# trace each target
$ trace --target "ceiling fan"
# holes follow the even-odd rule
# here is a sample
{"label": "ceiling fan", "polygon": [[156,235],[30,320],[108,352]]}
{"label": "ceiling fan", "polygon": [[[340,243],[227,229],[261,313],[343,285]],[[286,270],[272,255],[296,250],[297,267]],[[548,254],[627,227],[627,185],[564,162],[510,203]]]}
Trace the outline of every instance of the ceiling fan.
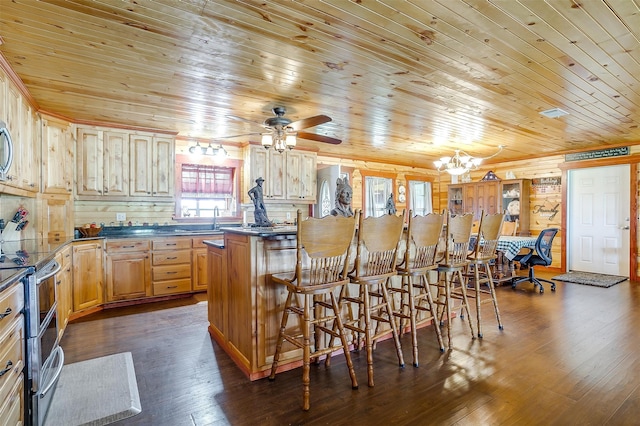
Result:
{"label": "ceiling fan", "polygon": [[331,121],[332,119],[325,115],[318,115],[295,121],[284,116],[286,111],[285,107],[277,106],[272,109],[275,116],[268,118],[261,124],[236,116],[228,116],[228,117],[246,122],[263,127],[267,131],[228,136],[228,138],[259,134],[262,135],[262,143],[267,149],[272,145],[281,152],[285,147],[291,149],[295,144],[295,138],[299,138],[326,143],[335,144],[340,144],[342,140],[331,137],[302,131],[307,128],[317,126]]}

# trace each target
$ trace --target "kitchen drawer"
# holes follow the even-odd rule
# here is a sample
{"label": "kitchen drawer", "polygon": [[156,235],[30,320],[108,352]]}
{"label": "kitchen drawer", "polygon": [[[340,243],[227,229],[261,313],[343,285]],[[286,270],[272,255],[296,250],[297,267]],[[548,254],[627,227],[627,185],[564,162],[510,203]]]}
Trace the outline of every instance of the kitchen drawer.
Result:
{"label": "kitchen drawer", "polygon": [[178,293],[191,292],[191,279],[189,278],[187,279],[180,279],[170,280],[159,282],[153,282],[153,291],[155,296],[173,294]]}
{"label": "kitchen drawer", "polygon": [[179,279],[185,278],[190,279],[191,275],[191,264],[177,265],[155,266],[152,269],[152,281],[174,280]]}
{"label": "kitchen drawer", "polygon": [[149,240],[128,240],[112,240],[106,242],[106,251],[110,253],[117,252],[135,252],[148,251],[150,248],[150,244]]}
{"label": "kitchen drawer", "polygon": [[187,264],[191,262],[191,250],[178,250],[174,251],[169,251],[153,252],[152,257],[152,265],[162,265]]}
{"label": "kitchen drawer", "polygon": [[12,321],[12,322],[5,332],[0,335],[0,372],[4,372],[0,377],[0,404],[9,396],[15,382],[16,377],[22,376],[24,364],[24,317],[20,315]]}
{"label": "kitchen drawer", "polygon": [[153,250],[168,250],[191,249],[191,238],[164,238],[151,241]]}
{"label": "kitchen drawer", "polygon": [[72,247],[71,245],[67,245],[58,253],[56,255],[57,259],[59,255],[59,260],[58,260],[63,270],[64,269],[72,262]]}
{"label": "kitchen drawer", "polygon": [[24,379],[22,375],[20,375],[13,381],[13,385],[6,400],[0,400],[0,418],[4,425],[25,425],[23,416],[24,412],[23,408],[24,406],[23,400],[24,396]]}
{"label": "kitchen drawer", "polygon": [[0,296],[0,316],[2,317],[0,320],[0,335],[3,335],[7,325],[12,322],[13,319],[20,315],[24,306],[24,294],[23,285],[20,281],[2,292]]}

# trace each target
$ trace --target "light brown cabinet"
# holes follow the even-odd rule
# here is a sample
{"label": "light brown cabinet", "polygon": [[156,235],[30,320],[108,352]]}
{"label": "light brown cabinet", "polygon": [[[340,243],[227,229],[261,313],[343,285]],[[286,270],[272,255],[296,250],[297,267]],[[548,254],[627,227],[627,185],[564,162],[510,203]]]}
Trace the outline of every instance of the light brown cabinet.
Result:
{"label": "light brown cabinet", "polygon": [[33,166],[40,164],[41,158],[40,152],[41,134],[39,130],[40,124],[39,118],[33,109],[23,98],[18,87],[5,77],[0,83],[3,83],[6,100],[4,115],[3,119],[6,123],[13,140],[13,162],[7,177],[6,185],[28,193],[37,193],[40,188],[40,167]]}
{"label": "light brown cabinet", "polygon": [[73,309],[75,313],[83,310],[101,305],[103,302],[103,273],[102,240],[100,240],[73,243]]}
{"label": "light brown cabinet", "polygon": [[48,194],[70,194],[72,191],[72,184],[74,172],[73,165],[74,154],[70,128],[68,123],[59,121],[52,118],[45,118],[41,119],[42,131],[42,192]]}
{"label": "light brown cabinet", "polygon": [[527,179],[516,179],[514,180],[505,180],[501,182],[501,209],[506,212],[505,221],[513,222],[517,220],[518,224],[517,234],[526,236],[530,235],[530,194],[531,180]]}
{"label": "light brown cabinet", "polygon": [[448,190],[448,204],[449,208],[453,214],[473,213],[474,219],[478,220],[482,211],[488,214],[494,214],[499,211],[501,206],[500,191],[500,181],[489,181],[477,182],[449,185]]}
{"label": "light brown cabinet", "polygon": [[208,284],[208,275],[207,246],[202,242],[205,240],[211,240],[210,236],[205,238],[194,238],[192,241],[192,291],[206,291]]}
{"label": "light brown cabinet", "polygon": [[[224,242],[224,250],[213,246],[208,246],[208,260],[209,286],[208,290],[210,330],[213,337],[252,381],[268,374],[275,349],[283,308],[287,295],[286,289],[271,282],[270,277],[273,273],[291,271],[295,269],[295,239],[270,239],[226,232]],[[290,344],[285,344],[281,359],[283,364],[301,359],[301,351]],[[291,327],[297,326],[292,317]]]}
{"label": "light brown cabinet", "polygon": [[[280,153],[272,149],[267,150],[260,146],[251,145],[245,153],[245,160],[249,167],[245,168],[245,193],[256,184],[255,180],[259,177],[264,178],[263,189],[265,202],[278,201],[290,201],[298,203],[312,203],[316,201],[317,157],[316,153],[292,150]],[[251,202],[247,197],[245,202]]]}
{"label": "light brown cabinet", "polygon": [[66,246],[56,254],[56,261],[60,264],[61,268],[59,272],[56,276],[57,294],[57,304],[58,328],[59,340],[63,335],[73,310],[73,284],[72,255],[72,246]]}
{"label": "light brown cabinet", "polygon": [[78,128],[76,149],[77,159],[77,194],[81,197],[125,197],[129,195],[128,138],[128,133],[121,131],[113,131],[96,128]]}
{"label": "light brown cabinet", "polygon": [[172,198],[174,194],[174,138],[156,135],[151,133],[129,132],[123,130],[93,127],[79,127],[77,133],[76,151],[77,155],[77,192],[80,199],[100,199],[106,197],[111,199],[128,200],[134,197],[161,197]]}
{"label": "light brown cabinet", "polygon": [[192,267],[191,260],[191,238],[183,237],[175,237],[152,240],[152,269],[151,273],[152,277],[153,295],[157,296],[180,293],[191,292],[191,271]]}
{"label": "light brown cabinet", "polygon": [[130,177],[130,196],[153,197],[174,197],[174,140],[171,138],[140,134],[131,134],[129,138]]}
{"label": "light brown cabinet", "polygon": [[67,239],[67,236],[73,235],[73,222],[71,219],[73,216],[73,207],[71,195],[67,194],[38,194],[38,198],[40,218],[38,225],[39,234],[44,238],[56,241],[62,241]]}
{"label": "light brown cabinet", "polygon": [[293,201],[312,202],[316,202],[317,172],[317,157],[315,153],[310,153],[302,151],[290,151],[286,153],[287,164],[286,173],[286,198]]}
{"label": "light brown cabinet", "polygon": [[106,303],[150,297],[152,293],[150,274],[150,240],[122,239],[116,240],[106,240],[105,245],[105,256],[106,266],[105,270],[106,292]]}
{"label": "light brown cabinet", "polygon": [[26,360],[25,347],[24,317],[22,313],[24,308],[24,286],[19,282],[4,290],[0,295],[0,311],[5,315],[0,322],[0,369],[4,370],[0,378],[0,417],[2,424],[21,425],[24,420],[24,395],[24,377],[23,372]]}

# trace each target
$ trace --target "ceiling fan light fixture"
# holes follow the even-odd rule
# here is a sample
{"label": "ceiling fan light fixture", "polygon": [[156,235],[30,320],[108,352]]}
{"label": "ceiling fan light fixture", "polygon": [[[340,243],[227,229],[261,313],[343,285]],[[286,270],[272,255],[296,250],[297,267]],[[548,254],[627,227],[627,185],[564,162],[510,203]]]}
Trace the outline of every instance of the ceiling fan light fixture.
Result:
{"label": "ceiling fan light fixture", "polygon": [[261,137],[261,143],[264,148],[267,149],[271,148],[273,145],[273,137],[271,133],[263,133]]}

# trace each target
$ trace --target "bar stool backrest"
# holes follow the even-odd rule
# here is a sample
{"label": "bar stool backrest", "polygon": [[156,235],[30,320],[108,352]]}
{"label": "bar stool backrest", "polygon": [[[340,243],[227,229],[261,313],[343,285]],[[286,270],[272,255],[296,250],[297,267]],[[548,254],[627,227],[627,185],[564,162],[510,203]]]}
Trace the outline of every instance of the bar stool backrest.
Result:
{"label": "bar stool backrest", "polygon": [[501,229],[503,224],[504,217],[504,213],[486,214],[482,210],[477,239],[478,243],[476,243],[472,254],[470,257],[477,260],[482,259],[491,259],[497,257],[496,251]]}
{"label": "bar stool backrest", "polygon": [[[355,234],[355,228],[358,218],[358,213],[351,217],[329,215],[320,219],[311,217],[303,220],[302,213],[299,209],[297,215],[297,251],[296,274],[298,285],[326,285],[340,281],[346,280],[349,261],[348,258],[352,241]],[[304,273],[308,280],[301,284],[304,268],[308,275]]]}
{"label": "bar stool backrest", "polygon": [[473,214],[452,215],[449,211],[447,222],[447,234],[444,258],[444,263],[448,265],[461,265],[468,264],[467,258],[468,254],[473,218]]}
{"label": "bar stool backrest", "polygon": [[445,214],[441,214],[431,213],[423,216],[419,215],[413,216],[411,210],[409,214],[407,233],[406,231],[404,260],[403,264],[408,270],[415,269],[429,268],[436,265],[436,259],[438,244],[442,235]]}
{"label": "bar stool backrest", "polygon": [[402,235],[404,224],[403,216],[389,215],[387,214],[379,217],[370,217],[364,218],[361,214],[357,231],[358,235],[354,272],[355,277],[374,276],[378,276],[386,274],[395,274],[396,261],[397,257],[398,247]]}

